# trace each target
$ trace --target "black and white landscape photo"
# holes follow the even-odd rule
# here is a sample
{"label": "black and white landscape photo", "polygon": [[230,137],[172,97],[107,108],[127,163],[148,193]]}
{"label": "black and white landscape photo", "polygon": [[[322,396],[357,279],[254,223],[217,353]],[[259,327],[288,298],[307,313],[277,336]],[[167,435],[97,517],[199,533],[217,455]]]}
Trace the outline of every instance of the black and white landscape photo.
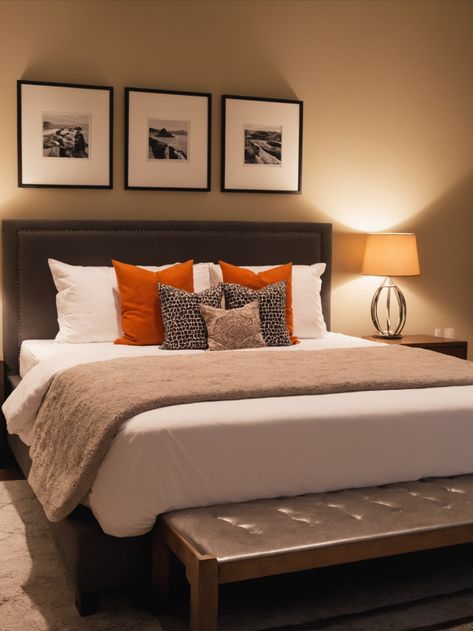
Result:
{"label": "black and white landscape photo", "polygon": [[282,161],[282,126],[269,126],[245,124],[244,129],[244,164],[281,165]]}
{"label": "black and white landscape photo", "polygon": [[52,158],[89,158],[90,152],[89,142],[90,126],[90,114],[83,114],[67,112],[42,112],[43,153],[43,157]]}
{"label": "black and white landscape photo", "polygon": [[189,154],[189,121],[164,120],[158,119],[152,119],[148,121],[149,139],[149,160],[188,160]]}

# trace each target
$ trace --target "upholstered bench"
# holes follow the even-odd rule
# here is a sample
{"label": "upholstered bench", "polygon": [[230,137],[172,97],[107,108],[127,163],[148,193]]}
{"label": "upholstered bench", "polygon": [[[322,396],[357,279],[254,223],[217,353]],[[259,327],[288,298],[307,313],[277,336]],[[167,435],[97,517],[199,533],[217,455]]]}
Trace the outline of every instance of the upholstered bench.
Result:
{"label": "upholstered bench", "polygon": [[158,610],[167,602],[170,550],[183,562],[191,590],[191,631],[215,631],[218,627],[218,584],[284,573],[464,543],[473,541],[473,474],[448,478],[434,478],[413,482],[284,498],[262,500],[175,511],[161,516],[157,521],[153,539],[153,586],[155,602]]}

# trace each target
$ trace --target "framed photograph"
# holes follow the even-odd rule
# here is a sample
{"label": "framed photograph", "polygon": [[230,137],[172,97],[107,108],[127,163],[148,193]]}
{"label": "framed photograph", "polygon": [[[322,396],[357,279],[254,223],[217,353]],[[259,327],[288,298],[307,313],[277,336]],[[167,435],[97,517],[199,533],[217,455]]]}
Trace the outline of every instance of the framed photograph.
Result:
{"label": "framed photograph", "polygon": [[112,188],[113,180],[112,147],[113,113],[113,87],[27,81],[19,80],[17,84],[18,124],[18,186],[23,187],[75,188]]}
{"label": "framed photograph", "polygon": [[211,94],[135,88],[125,88],[125,189],[192,191],[210,191],[211,103]]}
{"label": "framed photograph", "polygon": [[222,192],[286,193],[301,194],[302,135],[303,101],[223,95],[222,100],[222,157],[221,188]]}

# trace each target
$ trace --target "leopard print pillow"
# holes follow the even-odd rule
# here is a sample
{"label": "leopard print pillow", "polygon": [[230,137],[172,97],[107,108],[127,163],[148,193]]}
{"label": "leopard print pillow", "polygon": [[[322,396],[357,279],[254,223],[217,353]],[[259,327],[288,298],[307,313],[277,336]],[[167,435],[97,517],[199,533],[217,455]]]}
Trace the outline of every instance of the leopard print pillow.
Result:
{"label": "leopard print pillow", "polygon": [[222,306],[223,291],[222,287],[211,288],[198,293],[189,292],[164,284],[158,283],[164,329],[164,340],[162,348],[166,350],[202,349],[208,349],[207,329],[199,308],[200,304],[205,304],[217,308]]}
{"label": "leopard print pillow", "polygon": [[286,323],[286,281],[281,281],[266,286],[260,289],[254,290],[238,284],[226,283],[222,283],[225,300],[225,305],[227,309],[231,309],[240,308],[258,298],[259,303],[259,312],[263,337],[267,346],[287,346],[291,345],[291,338]]}
{"label": "leopard print pillow", "polygon": [[240,308],[229,310],[214,308],[204,304],[199,305],[201,313],[206,323],[208,335],[208,346],[211,351],[227,350],[264,347],[266,345],[262,335],[258,301],[254,301]]}

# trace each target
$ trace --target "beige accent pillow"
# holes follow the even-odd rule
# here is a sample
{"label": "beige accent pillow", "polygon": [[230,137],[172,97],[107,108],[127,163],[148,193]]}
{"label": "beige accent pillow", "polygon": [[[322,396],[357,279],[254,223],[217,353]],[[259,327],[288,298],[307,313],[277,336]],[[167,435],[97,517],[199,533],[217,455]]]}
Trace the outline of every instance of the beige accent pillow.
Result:
{"label": "beige accent pillow", "polygon": [[264,347],[266,344],[262,334],[258,299],[242,307],[229,310],[221,309],[202,304],[199,305],[201,313],[206,325],[208,334],[208,349],[214,351]]}

